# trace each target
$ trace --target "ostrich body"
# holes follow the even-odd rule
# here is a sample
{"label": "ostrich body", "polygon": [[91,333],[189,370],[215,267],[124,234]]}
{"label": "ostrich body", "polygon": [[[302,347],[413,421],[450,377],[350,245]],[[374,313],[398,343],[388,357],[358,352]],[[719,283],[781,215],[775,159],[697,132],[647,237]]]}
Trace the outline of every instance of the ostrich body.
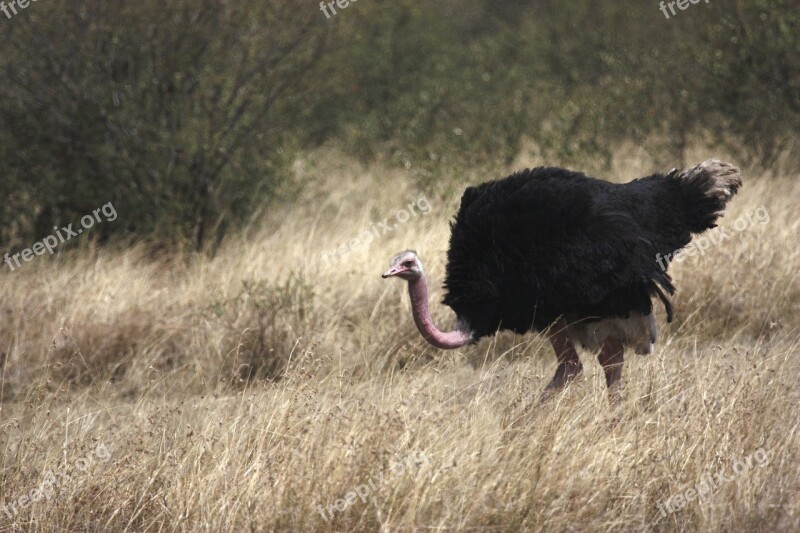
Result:
{"label": "ostrich body", "polygon": [[711,159],[688,170],[657,174],[621,185],[558,168],[539,168],[521,171],[505,178],[466,189],[451,229],[443,303],[452,308],[458,318],[455,330],[443,333],[433,323],[428,310],[428,288],[422,264],[415,251],[405,251],[395,256],[383,278],[396,277],[407,280],[414,320],[424,339],[440,349],[455,349],[503,329],[521,333],[546,330],[559,362],[547,390],[560,388],[583,370],[575,344],[598,353],[612,398],[619,395],[616,386],[621,377],[624,350],[627,345],[640,354],[651,353],[658,334],[653,312],[653,298],[659,298],[670,322],[674,313],[669,298],[676,291],[667,272],[670,258],[695,235],[711,229],[742,182],[738,167]]}

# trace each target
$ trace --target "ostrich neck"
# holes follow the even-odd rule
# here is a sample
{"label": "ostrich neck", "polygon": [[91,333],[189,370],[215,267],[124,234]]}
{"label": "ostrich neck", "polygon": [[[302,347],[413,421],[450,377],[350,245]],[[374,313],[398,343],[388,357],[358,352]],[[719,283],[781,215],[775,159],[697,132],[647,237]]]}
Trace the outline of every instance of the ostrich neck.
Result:
{"label": "ostrich neck", "polygon": [[449,332],[442,332],[433,324],[428,307],[428,290],[424,273],[420,278],[409,281],[408,285],[415,324],[422,335],[429,343],[441,349],[453,349],[469,344],[472,336],[466,325],[460,322],[456,330]]}

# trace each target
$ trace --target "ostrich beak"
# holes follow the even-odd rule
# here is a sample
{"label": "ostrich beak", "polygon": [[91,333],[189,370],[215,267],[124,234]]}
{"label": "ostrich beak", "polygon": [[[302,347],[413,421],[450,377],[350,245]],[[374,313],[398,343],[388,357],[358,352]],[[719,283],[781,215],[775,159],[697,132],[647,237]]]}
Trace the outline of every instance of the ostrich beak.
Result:
{"label": "ostrich beak", "polygon": [[407,270],[407,269],[400,266],[396,266],[391,268],[383,274],[382,275],[381,277],[385,279],[390,277],[395,276]]}

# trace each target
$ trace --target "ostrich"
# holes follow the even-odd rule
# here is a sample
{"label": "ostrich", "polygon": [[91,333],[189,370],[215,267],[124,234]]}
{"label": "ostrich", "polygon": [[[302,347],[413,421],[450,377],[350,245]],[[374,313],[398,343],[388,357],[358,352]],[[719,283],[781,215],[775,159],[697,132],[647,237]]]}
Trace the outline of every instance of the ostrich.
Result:
{"label": "ostrich", "polygon": [[395,255],[382,278],[397,277],[407,281],[415,324],[425,340],[439,349],[454,349],[473,343],[502,329],[522,334],[531,331],[545,331],[558,359],[555,374],[546,388],[545,395],[563,387],[583,371],[575,345],[598,353],[612,402],[618,401],[625,347],[632,347],[638,355],[651,353],[658,334],[651,300],[657,297],[665,308],[668,323],[674,318],[669,296],[676,292],[667,271],[673,253],[689,243],[693,235],[711,229],[743,182],[739,168],[712,158],[687,170],[654,175],[623,184],[611,183],[565,169],[543,167],[520,171],[507,177],[466,189],[451,229],[443,303],[454,310],[458,324],[452,332],[441,332],[434,324],[428,311],[428,289],[423,265],[415,251],[408,250]]}

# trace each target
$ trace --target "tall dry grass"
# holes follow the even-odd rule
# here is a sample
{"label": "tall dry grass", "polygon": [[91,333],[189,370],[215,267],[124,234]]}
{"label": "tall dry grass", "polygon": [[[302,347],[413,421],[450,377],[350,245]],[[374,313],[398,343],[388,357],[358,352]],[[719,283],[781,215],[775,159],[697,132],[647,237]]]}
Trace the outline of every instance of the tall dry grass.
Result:
{"label": "tall dry grass", "polygon": [[[0,531],[203,530],[409,530],[762,530],[800,530],[800,418],[797,407],[800,396],[800,229],[798,176],[746,175],[745,186],[722,222],[723,226],[764,206],[770,222],[755,223],[699,257],[691,257],[671,269],[678,287],[675,323],[665,326],[655,355],[629,358],[624,371],[625,403],[611,412],[596,357],[583,353],[586,375],[542,407],[534,402],[554,370],[554,356],[542,337],[503,334],[462,351],[440,352],[426,346],[414,329],[403,285],[379,277],[392,253],[412,246],[422,255],[440,301],[448,225],[464,183],[503,175],[457,177],[437,190],[419,191],[404,171],[362,166],[322,151],[297,163],[296,172],[307,184],[304,200],[289,209],[272,211],[210,258],[154,253],[146,247],[96,249],[90,246],[55,258],[41,257],[17,271],[0,273],[0,395],[0,507]],[[432,210],[334,262],[322,257],[423,194]],[[723,469],[730,478],[711,494],[662,517],[657,505]],[[638,153],[619,157],[613,175],[624,181],[653,171]],[[22,506],[19,498],[34,496],[49,472],[68,475],[49,498]],[[759,449],[769,459],[732,474],[732,468]],[[77,467],[99,444],[108,448],[109,458]],[[444,325],[452,321],[450,310],[434,305],[435,319]],[[345,498],[373,480],[364,501]],[[533,157],[522,156],[513,166],[540,164]]]}

